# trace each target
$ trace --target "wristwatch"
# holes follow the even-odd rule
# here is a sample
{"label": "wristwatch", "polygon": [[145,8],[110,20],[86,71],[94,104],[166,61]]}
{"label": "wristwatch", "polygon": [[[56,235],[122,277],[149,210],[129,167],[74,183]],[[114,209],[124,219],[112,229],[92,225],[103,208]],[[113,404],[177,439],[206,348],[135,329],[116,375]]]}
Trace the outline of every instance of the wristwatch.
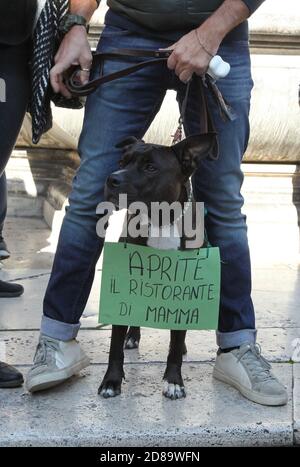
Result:
{"label": "wristwatch", "polygon": [[88,26],[87,21],[83,16],[72,14],[66,14],[62,19],[59,24],[58,28],[61,33],[66,34],[70,31],[73,26],[80,25],[85,27],[88,33],[89,29],[89,24]]}

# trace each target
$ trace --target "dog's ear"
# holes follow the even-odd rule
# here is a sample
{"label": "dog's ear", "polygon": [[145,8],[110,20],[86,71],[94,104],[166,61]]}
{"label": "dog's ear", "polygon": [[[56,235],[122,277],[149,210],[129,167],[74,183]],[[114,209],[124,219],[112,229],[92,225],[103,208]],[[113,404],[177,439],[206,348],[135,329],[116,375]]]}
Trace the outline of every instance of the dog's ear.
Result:
{"label": "dog's ear", "polygon": [[130,136],[116,144],[115,148],[122,149],[130,146],[133,145],[138,142],[138,139],[133,136]]}
{"label": "dog's ear", "polygon": [[197,163],[201,160],[209,156],[210,151],[215,143],[216,134],[212,132],[205,134],[193,135],[188,137],[182,141],[172,146],[181,165],[184,175],[189,177],[194,171],[197,167]]}

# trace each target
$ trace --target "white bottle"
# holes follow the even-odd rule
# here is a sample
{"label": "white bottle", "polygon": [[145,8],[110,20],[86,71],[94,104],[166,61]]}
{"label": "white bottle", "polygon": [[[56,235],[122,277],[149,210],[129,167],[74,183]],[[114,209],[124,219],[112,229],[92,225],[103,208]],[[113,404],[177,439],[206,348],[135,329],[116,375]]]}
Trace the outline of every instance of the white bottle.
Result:
{"label": "white bottle", "polygon": [[209,74],[214,81],[218,80],[218,79],[226,77],[230,71],[230,67],[229,63],[225,62],[219,55],[215,55],[211,60],[208,67],[207,74]]}

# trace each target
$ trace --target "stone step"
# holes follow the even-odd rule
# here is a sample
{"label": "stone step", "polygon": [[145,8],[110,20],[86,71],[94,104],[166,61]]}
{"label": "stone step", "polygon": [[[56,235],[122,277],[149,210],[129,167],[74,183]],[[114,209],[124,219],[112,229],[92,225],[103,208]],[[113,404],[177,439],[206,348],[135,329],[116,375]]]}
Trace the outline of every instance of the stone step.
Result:
{"label": "stone step", "polygon": [[[63,385],[33,396],[29,394],[22,388],[10,390],[8,398],[3,390],[0,394],[0,407],[10,416],[0,417],[0,446],[112,446],[116,447],[159,446],[289,446],[293,445],[292,364],[274,364],[274,371],[288,388],[289,404],[282,407],[264,407],[246,400],[234,389],[212,378],[212,365],[203,363],[185,363],[183,367],[183,374],[186,382],[187,394],[186,399],[174,401],[167,400],[162,395],[162,377],[164,366],[157,364],[125,365],[126,376],[121,397],[106,400],[97,395],[97,389],[106,370],[106,365],[93,365]],[[27,368],[19,367],[26,374]]]}

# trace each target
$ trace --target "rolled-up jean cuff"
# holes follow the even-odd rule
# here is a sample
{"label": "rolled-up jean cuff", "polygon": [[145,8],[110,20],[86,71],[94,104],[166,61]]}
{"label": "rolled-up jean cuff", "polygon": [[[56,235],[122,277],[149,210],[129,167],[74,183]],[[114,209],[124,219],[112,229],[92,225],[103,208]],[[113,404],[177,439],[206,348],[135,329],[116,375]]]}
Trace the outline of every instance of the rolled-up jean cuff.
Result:
{"label": "rolled-up jean cuff", "polygon": [[217,345],[223,349],[240,346],[245,343],[256,343],[257,329],[244,329],[239,331],[231,332],[225,332],[227,333],[216,331]]}
{"label": "rolled-up jean cuff", "polygon": [[41,325],[41,333],[49,337],[60,340],[64,341],[68,341],[74,339],[77,335],[80,327],[80,323],[76,324],[71,324],[54,320],[48,317],[44,316],[43,315]]}

